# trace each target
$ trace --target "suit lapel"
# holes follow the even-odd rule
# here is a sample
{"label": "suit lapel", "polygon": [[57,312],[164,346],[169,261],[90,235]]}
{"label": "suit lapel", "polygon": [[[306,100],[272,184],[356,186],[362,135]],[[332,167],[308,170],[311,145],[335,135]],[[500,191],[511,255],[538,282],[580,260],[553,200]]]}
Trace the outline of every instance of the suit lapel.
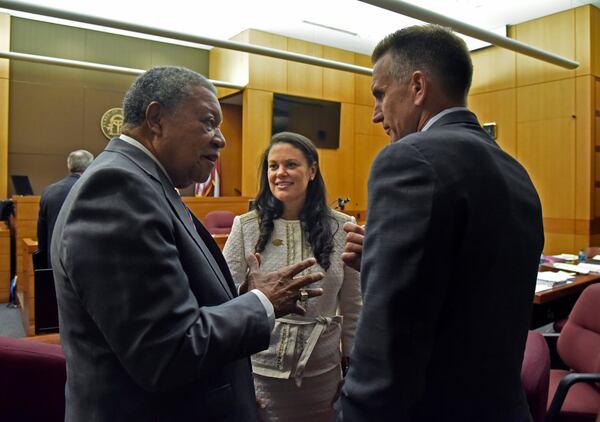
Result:
{"label": "suit lapel", "polygon": [[[166,186],[163,182],[163,189],[165,190],[165,194],[172,208],[190,235],[198,246],[210,265],[215,275],[226,292],[228,297],[232,299],[234,295],[230,286],[223,274],[220,267],[215,258],[217,255],[213,255],[209,248],[210,243],[201,238],[199,233],[193,223],[191,215],[188,209],[187,209],[175,190],[172,186]],[[214,243],[211,236],[210,241]]]}
{"label": "suit lapel", "polygon": [[215,260],[215,256],[221,256],[219,251],[217,255],[213,256],[207,245],[200,236],[193,224],[187,209],[181,200],[171,183],[163,173],[156,163],[141,150],[118,138],[114,138],[105,149],[126,155],[161,185],[166,198],[174,213],[183,225],[188,233],[192,238],[208,262],[216,277],[230,299],[235,296],[219,265]]}
{"label": "suit lapel", "polygon": [[191,213],[192,220],[197,232],[215,259],[222,273],[227,281],[228,285],[234,296],[237,296],[236,288],[230,273],[229,268],[221,251],[217,244],[211,235],[197,218]]}

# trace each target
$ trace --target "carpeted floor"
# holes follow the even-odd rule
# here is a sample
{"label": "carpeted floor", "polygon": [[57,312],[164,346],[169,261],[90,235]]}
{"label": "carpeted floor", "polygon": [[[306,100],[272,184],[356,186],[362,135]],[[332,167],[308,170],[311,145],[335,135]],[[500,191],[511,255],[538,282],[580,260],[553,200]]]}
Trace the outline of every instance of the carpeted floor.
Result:
{"label": "carpeted floor", "polygon": [[11,337],[24,337],[25,333],[24,329],[22,325],[20,311],[18,308],[9,308],[6,303],[0,303],[0,336]]}

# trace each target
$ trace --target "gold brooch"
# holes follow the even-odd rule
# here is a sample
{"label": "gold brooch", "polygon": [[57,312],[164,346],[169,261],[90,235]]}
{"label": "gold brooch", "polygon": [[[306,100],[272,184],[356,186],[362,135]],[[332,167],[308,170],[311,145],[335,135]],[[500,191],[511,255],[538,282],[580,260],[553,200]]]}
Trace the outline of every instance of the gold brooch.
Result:
{"label": "gold brooch", "polygon": [[273,239],[272,242],[273,245],[276,246],[281,246],[283,244],[283,240],[279,239]]}

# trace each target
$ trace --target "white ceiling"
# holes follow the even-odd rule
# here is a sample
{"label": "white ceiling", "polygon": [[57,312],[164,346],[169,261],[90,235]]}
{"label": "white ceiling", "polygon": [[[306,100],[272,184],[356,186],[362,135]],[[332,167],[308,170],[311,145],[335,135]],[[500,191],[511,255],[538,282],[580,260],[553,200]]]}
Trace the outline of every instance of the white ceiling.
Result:
{"label": "white ceiling", "polygon": [[[365,54],[370,54],[375,44],[387,34],[418,21],[354,0],[220,0],[212,1],[170,0],[166,1],[146,0],[31,0],[27,2],[113,19],[121,20],[214,38],[228,39],[246,29],[252,28]],[[488,30],[503,31],[504,27],[586,4],[592,4],[600,8],[600,0],[407,0],[407,2]],[[472,49],[483,46],[469,43]],[[16,15],[33,17],[29,15],[10,12]]]}

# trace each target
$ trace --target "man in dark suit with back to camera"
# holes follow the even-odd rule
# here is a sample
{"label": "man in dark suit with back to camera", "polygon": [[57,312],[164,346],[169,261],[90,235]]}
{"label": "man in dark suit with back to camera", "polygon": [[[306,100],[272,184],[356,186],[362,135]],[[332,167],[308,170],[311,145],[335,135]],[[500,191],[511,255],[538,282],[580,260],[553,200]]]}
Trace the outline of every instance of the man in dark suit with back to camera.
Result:
{"label": "man in dark suit with back to camera", "polygon": [[472,64],[465,43],[446,28],[429,25],[408,27],[388,36],[378,44],[372,55],[373,67],[372,91],[375,98],[373,121],[382,124],[392,142],[374,159],[368,184],[368,207],[366,228],[348,224],[344,262],[360,270],[364,302],[348,373],[337,406],[338,421],[456,421],[517,422],[530,420],[528,405],[519,379],[543,237],[541,209],[538,195],[525,169],[495,143],[465,106],[472,75]]}
{"label": "man in dark suit with back to camera", "polygon": [[89,152],[83,149],[71,152],[67,158],[67,167],[69,171],[69,175],[45,188],[41,195],[37,228],[38,244],[38,250],[44,260],[44,267],[50,267],[51,263],[50,258],[50,245],[54,226],[60,210],[65,199],[72,187],[95,157]]}
{"label": "man in dark suit with back to camera", "polygon": [[134,82],[125,95],[123,135],[112,139],[70,192],[59,215],[52,243],[52,258],[59,309],[61,340],[67,363],[66,421],[256,421],[256,403],[248,356],[268,347],[274,318],[292,312],[304,312],[296,300],[321,294],[320,289],[299,289],[322,278],[322,273],[293,277],[315,263],[310,258],[275,273],[261,274],[257,257],[247,257],[250,269],[242,295],[238,296],[225,262],[215,242],[201,225],[195,228],[189,213],[175,190],[206,179],[225,144],[220,128],[222,114],[214,86],[203,76],[184,68],[158,67],[147,71]]}

